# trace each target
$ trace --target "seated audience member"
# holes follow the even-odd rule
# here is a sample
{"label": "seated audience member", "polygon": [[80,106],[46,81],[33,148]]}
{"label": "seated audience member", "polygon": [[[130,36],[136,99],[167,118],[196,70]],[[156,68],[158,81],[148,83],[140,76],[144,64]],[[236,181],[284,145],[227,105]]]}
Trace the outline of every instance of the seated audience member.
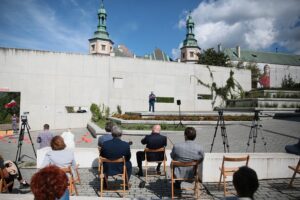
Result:
{"label": "seated audience member", "polygon": [[286,145],[285,148],[286,152],[289,153],[293,154],[300,155],[300,138],[297,144],[290,145]]}
{"label": "seated audience member", "polygon": [[238,171],[236,171],[233,175],[233,183],[234,187],[237,192],[237,197],[227,197],[222,199],[227,200],[239,200],[237,199],[243,200],[241,199],[245,200],[250,199],[248,200],[254,199],[254,194],[258,188],[259,186],[258,178],[256,172],[252,169],[246,166],[242,166],[244,167],[240,167]]}
{"label": "seated audience member", "polygon": [[34,199],[37,200],[69,200],[69,192],[67,188],[68,186],[68,179],[64,171],[63,171],[58,167],[54,165],[51,165],[41,169],[36,173],[32,176],[31,183],[31,190],[34,195]]}
{"label": "seated audience member", "polygon": [[40,143],[39,149],[46,147],[49,147],[50,145],[50,143],[53,137],[53,135],[49,130],[50,127],[49,124],[44,124],[44,131],[40,133],[39,134],[37,138],[37,143]]}
{"label": "seated audience member", "polygon": [[113,122],[109,121],[108,121],[105,126],[105,128],[106,134],[105,134],[102,136],[98,138],[98,147],[102,147],[104,142],[109,141],[107,140],[112,140],[113,138],[111,134],[111,131],[113,126]]}
{"label": "seated audience member", "polygon": [[12,192],[14,179],[17,179],[20,183],[20,189],[27,188],[30,186],[22,177],[21,173],[18,167],[14,162],[10,161],[4,161],[3,157],[0,154],[0,169],[2,170],[4,177],[5,180],[7,184],[11,183],[12,181],[12,184],[8,187],[8,191],[11,193]]}
{"label": "seated audience member", "polygon": [[64,143],[66,144],[66,148],[70,149],[74,149],[75,147],[74,135],[69,128],[68,131],[62,133],[61,137],[64,139]]}
{"label": "seated audience member", "polygon": [[[146,143],[146,148],[152,149],[156,149],[164,147],[168,146],[167,145],[167,138],[164,136],[160,135],[161,128],[160,125],[154,125],[152,129],[152,133],[150,135],[146,135],[141,141],[141,143],[145,145]],[[145,159],[145,155],[144,151],[138,151],[136,154],[137,162],[139,170],[137,174],[139,176],[143,176],[142,161],[146,160]],[[159,153],[149,152],[151,153],[147,153],[147,160],[152,161],[160,161],[164,159],[164,155],[163,153]],[[159,175],[160,173],[160,169],[161,163],[162,162],[158,163],[156,170]]]}
{"label": "seated audience member", "polygon": [[[184,135],[185,141],[174,145],[171,154],[171,158],[176,161],[185,162],[198,161],[202,162],[204,158],[204,153],[203,149],[200,144],[199,144],[194,141],[196,137],[196,132],[195,128],[191,127],[187,127],[184,132]],[[194,176],[193,171],[193,167],[177,167],[174,169],[174,173],[177,178],[191,178]],[[179,189],[181,184],[181,181],[176,180],[175,183],[175,188]],[[201,162],[200,165],[202,164]]]}
{"label": "seated audience member", "polygon": [[[124,156],[126,160],[126,165],[127,169],[128,179],[130,178],[132,169],[132,165],[130,161],[131,156],[130,147],[128,143],[129,142],[122,141],[121,138],[122,134],[122,130],[117,126],[113,126],[112,129],[112,135],[113,139],[105,142],[102,147],[100,155],[105,158],[112,160],[118,159],[123,157]],[[104,173],[107,175],[112,176],[116,174],[119,174],[123,172],[123,165],[119,163],[104,163]]]}
{"label": "seated audience member", "polygon": [[45,156],[44,160],[42,164],[42,167],[44,167],[48,165],[55,165],[62,168],[63,167],[67,167],[71,165],[74,170],[76,166],[75,158],[74,157],[74,153],[72,150],[66,149],[66,146],[62,137],[60,136],[55,136],[51,141],[51,145],[52,151],[47,152]]}

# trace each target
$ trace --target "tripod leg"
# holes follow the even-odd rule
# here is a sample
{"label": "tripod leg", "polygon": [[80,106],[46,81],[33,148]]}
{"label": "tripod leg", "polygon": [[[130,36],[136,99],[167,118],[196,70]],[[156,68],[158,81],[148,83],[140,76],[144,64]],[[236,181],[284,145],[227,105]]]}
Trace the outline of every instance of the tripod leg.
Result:
{"label": "tripod leg", "polygon": [[19,162],[21,159],[21,154],[22,144],[24,137],[24,128],[25,128],[23,124],[22,123],[21,128],[18,140],[18,147],[16,157],[15,162]]}
{"label": "tripod leg", "polygon": [[36,158],[37,158],[36,152],[34,147],[34,143],[33,143],[29,129],[28,125],[26,124],[27,131],[30,139],[33,150]]}
{"label": "tripod leg", "polygon": [[221,119],[221,133],[223,141],[224,149],[225,154],[227,150],[228,154],[229,152],[229,146],[228,137],[226,131],[226,127],[224,117],[222,114]]}
{"label": "tripod leg", "polygon": [[246,152],[248,152],[248,149],[250,145],[250,141],[252,138],[253,133],[254,129],[254,122],[252,122],[252,125],[250,130],[248,139]]}
{"label": "tripod leg", "polygon": [[217,125],[216,125],[214,134],[212,143],[211,144],[210,154],[212,151],[213,147],[216,136],[216,135],[218,128],[220,120],[220,115],[218,118]]}
{"label": "tripod leg", "polygon": [[259,130],[263,144],[264,144],[265,151],[267,152],[267,146],[266,148],[267,143],[263,134],[262,127],[262,125],[259,125]]}

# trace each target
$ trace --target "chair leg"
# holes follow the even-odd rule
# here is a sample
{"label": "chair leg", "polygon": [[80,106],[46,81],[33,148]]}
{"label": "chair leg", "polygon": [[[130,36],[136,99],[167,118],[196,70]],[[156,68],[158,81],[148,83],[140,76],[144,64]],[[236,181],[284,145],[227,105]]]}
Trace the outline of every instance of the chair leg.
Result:
{"label": "chair leg", "polygon": [[221,170],[218,186],[218,190],[220,190],[220,186],[222,178],[222,174],[223,175]]}
{"label": "chair leg", "polygon": [[148,170],[148,164],[146,160],[145,165],[145,182],[147,182]]}
{"label": "chair leg", "polygon": [[174,179],[173,174],[173,170],[171,167],[171,198],[174,199]]}
{"label": "chair leg", "polygon": [[224,191],[224,196],[226,196],[226,179],[225,181],[226,177],[227,176],[223,175],[223,179]]}
{"label": "chair leg", "polygon": [[73,179],[73,185],[75,192],[76,196],[78,196],[78,193],[75,182],[74,181]]}
{"label": "chair leg", "polygon": [[296,170],[293,175],[289,184],[289,187],[292,187],[294,179],[295,179],[296,175]]}
{"label": "chair leg", "polygon": [[102,173],[100,176],[100,197],[104,196],[103,195],[103,177],[104,177]]}

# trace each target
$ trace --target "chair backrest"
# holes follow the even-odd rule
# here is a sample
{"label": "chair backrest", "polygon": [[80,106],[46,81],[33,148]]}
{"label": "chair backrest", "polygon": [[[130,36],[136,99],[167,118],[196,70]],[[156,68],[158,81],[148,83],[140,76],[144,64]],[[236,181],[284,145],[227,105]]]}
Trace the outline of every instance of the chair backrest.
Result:
{"label": "chair backrest", "polygon": [[100,156],[99,159],[99,166],[98,170],[102,175],[103,173],[103,163],[123,163],[123,174],[126,173],[126,161],[124,156],[121,158],[113,160],[108,159],[104,157]]}
{"label": "chair backrest", "polygon": [[249,159],[249,155],[246,156],[236,157],[223,156],[222,167],[223,168],[224,168],[225,162],[241,162],[245,161],[245,166],[248,166]]}
{"label": "chair backrest", "polygon": [[172,160],[171,165],[171,166],[176,167],[174,166],[179,167],[184,167],[195,166],[199,165],[199,163],[201,162],[197,161],[184,162],[176,161]]}
{"label": "chair backrest", "polygon": [[[144,150],[145,154],[145,158],[147,161],[147,153],[163,153],[164,155],[164,160],[166,160],[165,149],[165,147],[162,147],[157,149],[153,149],[145,148]],[[156,162],[154,161],[149,161],[152,162]]]}
{"label": "chair backrest", "polygon": [[104,157],[100,156],[99,159],[99,163],[124,163],[125,165],[125,160],[124,156],[121,158],[113,160],[108,159]]}

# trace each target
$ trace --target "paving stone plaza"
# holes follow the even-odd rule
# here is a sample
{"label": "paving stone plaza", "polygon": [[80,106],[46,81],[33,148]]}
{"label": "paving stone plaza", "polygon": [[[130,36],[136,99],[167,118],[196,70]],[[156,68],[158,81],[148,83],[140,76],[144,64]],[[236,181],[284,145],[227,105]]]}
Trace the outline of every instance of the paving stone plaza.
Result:
{"label": "paving stone plaza", "polygon": [[[268,145],[266,145],[268,152],[285,152],[284,147],[288,144],[293,144],[297,142],[299,137],[300,123],[300,117],[294,117],[279,119],[274,119],[270,117],[262,118],[263,130],[263,134]],[[167,179],[163,176],[150,178],[143,188],[140,188],[140,183],[144,181],[144,177],[137,177],[135,174],[138,168],[133,168],[133,174],[130,179],[131,187],[125,198],[146,199],[169,199],[171,196],[170,169],[167,169]],[[293,188],[288,188],[289,179],[285,179],[259,180],[260,185],[258,190],[255,195],[255,199],[300,199],[300,178],[296,178]],[[246,152],[251,122],[243,122],[238,124],[227,125],[227,132],[230,148],[230,152]],[[84,168],[79,170],[82,181],[77,187],[79,191],[79,195],[87,199],[98,196],[99,184],[98,173],[96,168]],[[197,130],[197,136],[196,140],[203,146],[205,152],[209,152],[214,133],[215,125],[200,125],[195,127]],[[80,147],[97,148],[97,140],[91,136],[86,128],[72,130],[76,137],[76,147]],[[17,145],[17,136],[1,139],[0,144],[0,153],[7,159],[15,160]],[[218,190],[217,183],[204,183],[201,187],[201,192],[200,199],[221,199],[223,195],[222,189]],[[125,131],[122,139],[126,141],[133,141],[132,149],[139,149],[145,147],[139,142],[143,136],[151,131]],[[34,161],[29,158],[34,157],[32,147],[27,137],[25,138],[22,149],[22,160],[27,161]],[[183,136],[183,132],[161,132],[169,138],[167,148],[172,149],[172,143],[176,143],[184,140]],[[213,148],[213,152],[223,152],[222,138],[218,130]],[[26,180],[30,180],[31,176],[36,172],[36,168],[28,168],[22,167],[21,171]],[[16,200],[20,198],[17,194],[30,194],[29,190],[20,190],[17,180],[13,192]],[[265,152],[264,146],[260,136],[257,137],[256,152]],[[180,198],[194,198],[185,192],[180,193],[175,194]],[[115,193],[105,193],[104,197],[120,198],[119,194]],[[35,143],[38,132],[34,131],[30,133],[36,147]],[[83,141],[81,137],[93,138],[90,143]],[[60,134],[65,130],[53,130],[54,134]],[[229,184],[230,191],[234,192],[232,184]],[[252,144],[250,140],[249,151],[252,151]],[[0,199],[8,199],[5,197],[0,195]],[[188,182],[182,186],[189,186]]]}

